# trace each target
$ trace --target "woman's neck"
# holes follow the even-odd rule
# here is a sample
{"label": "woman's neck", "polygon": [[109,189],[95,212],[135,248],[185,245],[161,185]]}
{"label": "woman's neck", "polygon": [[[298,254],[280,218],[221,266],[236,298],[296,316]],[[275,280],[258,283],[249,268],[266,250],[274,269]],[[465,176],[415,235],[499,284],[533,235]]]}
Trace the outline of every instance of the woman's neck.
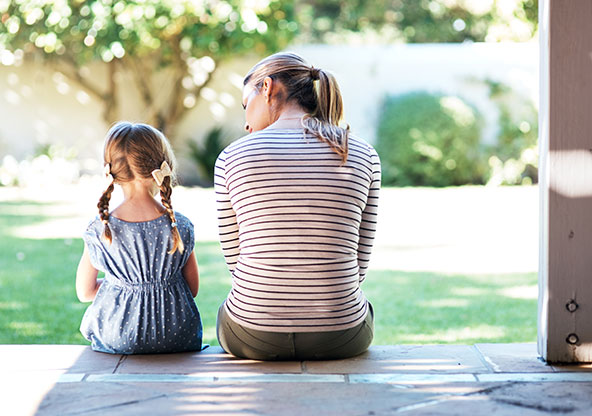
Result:
{"label": "woman's neck", "polygon": [[165,208],[153,197],[154,182],[150,180],[148,181],[136,179],[132,181],[121,184],[124,198],[122,203],[118,207],[112,211],[111,215],[123,220],[133,222],[148,221],[159,217],[165,212]]}
{"label": "woman's neck", "polygon": [[301,124],[302,117],[307,114],[301,107],[293,104],[286,104],[280,113],[276,121],[269,125],[266,129],[293,129],[302,128],[302,122]]}

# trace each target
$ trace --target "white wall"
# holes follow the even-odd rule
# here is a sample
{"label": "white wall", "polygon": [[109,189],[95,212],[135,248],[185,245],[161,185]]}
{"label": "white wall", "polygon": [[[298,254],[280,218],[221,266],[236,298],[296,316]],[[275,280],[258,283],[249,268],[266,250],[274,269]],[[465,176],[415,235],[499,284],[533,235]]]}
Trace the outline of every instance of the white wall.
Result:
{"label": "white wall", "polygon": [[[491,143],[496,133],[497,108],[488,100],[488,90],[480,81],[487,78],[507,83],[522,91],[537,102],[537,73],[538,51],[536,43],[504,44],[467,43],[463,44],[436,44],[373,46],[296,45],[289,49],[301,54],[314,66],[332,71],[337,77],[345,102],[346,121],[355,133],[371,142],[375,141],[375,129],[381,103],[386,93],[393,94],[416,90],[423,90],[460,95],[476,106],[486,117],[484,140]],[[20,160],[32,154],[41,143],[56,143],[67,148],[73,147],[84,161],[82,169],[98,170],[98,163],[92,163],[99,157],[104,135],[108,127],[102,120],[100,104],[77,86],[43,64],[28,62],[19,67],[0,67],[0,160],[8,153]],[[243,119],[240,88],[243,75],[259,59],[252,57],[234,60],[218,69],[205,95],[178,126],[176,151],[181,163],[181,170],[188,177],[195,176],[195,168],[183,156],[185,149],[184,140],[199,138],[212,127],[219,124],[224,126],[230,138],[242,135]],[[120,81],[123,99],[122,108],[130,119],[141,120],[139,99],[132,82],[124,76]],[[96,79],[104,79],[100,67],[91,70]]]}
{"label": "white wall", "polygon": [[371,142],[375,140],[376,123],[379,115],[380,105],[386,94],[396,94],[417,90],[459,95],[475,105],[485,116],[487,125],[484,139],[490,143],[493,139],[498,114],[496,107],[489,101],[487,88],[479,81],[490,79],[507,83],[521,91],[537,103],[538,79],[538,49],[536,43],[506,43],[502,44],[484,43],[467,43],[463,44],[422,44],[383,46],[361,46],[357,47],[343,46],[305,46],[292,48],[307,58],[313,65],[330,70],[336,74],[343,94],[347,121],[354,131]]}
{"label": "white wall", "polygon": [[67,147],[74,147],[84,151],[89,145],[95,147],[97,140],[104,132],[105,127],[100,116],[102,109],[100,104],[79,88],[65,80],[63,76],[40,64],[28,63],[20,67],[0,67],[0,156],[10,154],[21,159],[31,154],[38,146],[50,143],[58,143]]}

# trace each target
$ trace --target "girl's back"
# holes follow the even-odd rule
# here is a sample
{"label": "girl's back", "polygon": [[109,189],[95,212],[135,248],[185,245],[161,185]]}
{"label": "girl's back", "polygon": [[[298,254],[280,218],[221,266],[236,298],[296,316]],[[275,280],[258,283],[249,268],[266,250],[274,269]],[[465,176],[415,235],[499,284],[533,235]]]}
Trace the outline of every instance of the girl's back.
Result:
{"label": "girl's back", "polygon": [[[139,222],[127,222],[111,216],[109,224],[115,237],[110,245],[102,239],[103,225],[99,219],[92,221],[87,228],[84,237],[93,267],[105,272],[105,279],[93,303],[87,310],[81,324],[81,331],[92,343],[95,350],[112,353],[152,353],[197,350],[201,349],[202,328],[198,310],[181,271],[192,251],[186,249],[182,254],[178,251],[171,255],[166,252],[170,246],[170,220],[164,215],[151,221]],[[193,225],[186,217],[176,212],[177,226],[185,247],[192,247],[194,243]]]}

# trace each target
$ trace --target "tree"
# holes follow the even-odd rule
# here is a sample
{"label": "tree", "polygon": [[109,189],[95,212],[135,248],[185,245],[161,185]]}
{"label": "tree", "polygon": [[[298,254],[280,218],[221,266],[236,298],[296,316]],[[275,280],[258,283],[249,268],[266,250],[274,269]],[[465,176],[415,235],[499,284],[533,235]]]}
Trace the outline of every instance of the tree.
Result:
{"label": "tree", "polygon": [[439,42],[486,41],[525,41],[530,39],[536,34],[538,18],[538,0],[371,0],[305,0],[297,3],[297,13],[300,26],[300,38],[304,41],[342,42],[358,35],[364,36],[366,40],[373,37],[381,42],[401,42],[416,43]]}
{"label": "tree", "polygon": [[[174,126],[199,98],[201,89],[207,85],[219,64],[227,58],[251,52],[261,54],[281,49],[292,39],[297,30],[292,1],[266,0],[241,1],[237,0],[206,1],[202,0],[90,0],[17,0],[13,1],[0,1],[0,59],[4,65],[17,64],[27,58],[36,57],[50,65],[104,104],[103,118],[109,124],[123,116],[119,98],[118,73],[125,70],[132,75],[143,102],[145,120],[174,138]],[[98,62],[106,67],[106,79],[98,80],[89,78],[88,64]]]}
{"label": "tree", "polygon": [[[119,99],[118,74],[124,71],[132,75],[142,100],[145,121],[155,125],[174,139],[174,126],[199,99],[201,89],[207,85],[219,64],[228,58],[247,53],[265,54],[281,49],[297,36],[299,42],[342,42],[353,37],[373,37],[381,42],[444,42],[514,40],[527,40],[535,34],[538,10],[537,0],[215,0],[89,0],[0,0],[0,62],[5,65],[18,64],[25,59],[36,57],[54,68],[103,103],[103,118],[108,124],[126,116]],[[99,61],[106,69],[104,79],[91,79],[88,65]]]}

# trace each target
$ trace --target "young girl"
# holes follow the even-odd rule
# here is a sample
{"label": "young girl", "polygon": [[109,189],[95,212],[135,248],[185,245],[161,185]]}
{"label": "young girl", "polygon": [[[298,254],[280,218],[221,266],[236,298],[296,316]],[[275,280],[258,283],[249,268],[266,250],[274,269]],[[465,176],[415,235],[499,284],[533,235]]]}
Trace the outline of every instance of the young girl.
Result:
{"label": "young girl", "polygon": [[[172,210],[171,199],[172,186],[175,182],[175,159],[167,139],[150,125],[119,122],[108,132],[104,147],[105,172],[110,183],[98,202],[99,216],[90,222],[84,234],[85,248],[77,270],[76,287],[78,298],[83,302],[93,301],[84,315],[80,329],[85,338],[91,341],[93,350],[116,354],[157,353],[201,350],[202,346],[202,324],[194,299],[198,292],[199,280],[197,262],[193,252],[194,242],[193,224],[184,216]],[[115,184],[122,186],[124,201],[110,213],[108,204]],[[105,273],[105,279],[97,279],[98,269]],[[154,198],[158,190],[161,198],[160,203]]]}

